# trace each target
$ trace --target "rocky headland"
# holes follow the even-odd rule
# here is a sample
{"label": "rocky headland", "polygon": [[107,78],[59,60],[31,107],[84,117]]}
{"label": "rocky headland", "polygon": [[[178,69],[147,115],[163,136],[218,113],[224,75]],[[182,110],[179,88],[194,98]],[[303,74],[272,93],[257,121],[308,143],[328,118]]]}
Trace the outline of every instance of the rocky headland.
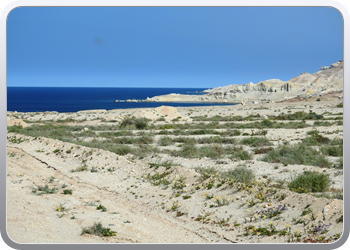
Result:
{"label": "rocky headland", "polygon": [[319,71],[313,74],[307,73],[305,72],[298,76],[293,78],[288,81],[284,81],[277,79],[271,79],[264,81],[255,84],[251,82],[246,84],[234,84],[205,90],[206,94],[202,95],[184,95],[173,93],[166,95],[157,96],[143,100],[149,102],[199,102],[222,103],[263,103],[287,101],[304,100],[311,98],[314,100],[320,97],[323,97],[329,100],[343,99],[343,61],[341,60],[331,65],[321,67]]}

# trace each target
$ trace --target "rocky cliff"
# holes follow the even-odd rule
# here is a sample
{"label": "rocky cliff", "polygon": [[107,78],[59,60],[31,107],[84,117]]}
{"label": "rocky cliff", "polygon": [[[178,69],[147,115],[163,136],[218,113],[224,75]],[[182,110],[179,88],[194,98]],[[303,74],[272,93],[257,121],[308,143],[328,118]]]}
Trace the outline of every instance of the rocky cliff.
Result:
{"label": "rocky cliff", "polygon": [[308,73],[304,73],[285,82],[278,79],[272,79],[260,82],[256,84],[252,83],[237,85],[237,84],[205,90],[206,94],[202,95],[186,95],[172,94],[148,98],[147,101],[154,102],[221,102],[225,103],[256,102],[276,102],[296,98],[314,97],[323,96],[332,93],[336,93],[342,97],[343,89],[343,61],[339,61],[329,66],[325,66],[321,67],[321,70],[313,74]]}

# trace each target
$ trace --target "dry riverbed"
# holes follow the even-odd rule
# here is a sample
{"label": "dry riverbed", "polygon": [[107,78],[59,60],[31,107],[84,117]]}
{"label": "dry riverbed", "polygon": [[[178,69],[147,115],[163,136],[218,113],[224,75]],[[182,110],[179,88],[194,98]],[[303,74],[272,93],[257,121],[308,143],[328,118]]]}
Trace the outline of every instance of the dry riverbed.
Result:
{"label": "dry riverbed", "polygon": [[295,243],[302,242],[325,243],[337,241],[343,232],[343,108],[338,101],[288,103],[201,107],[161,107],[156,109],[96,110],[73,113],[42,112],[30,113],[8,112],[7,157],[7,231],[12,240],[19,243],[265,243]]}

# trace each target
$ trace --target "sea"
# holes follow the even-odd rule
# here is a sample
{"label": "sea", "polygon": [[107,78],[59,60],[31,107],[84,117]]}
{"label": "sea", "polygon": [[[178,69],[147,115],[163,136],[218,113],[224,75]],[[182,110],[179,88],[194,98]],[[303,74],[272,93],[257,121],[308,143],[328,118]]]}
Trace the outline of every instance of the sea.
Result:
{"label": "sea", "polygon": [[[129,99],[144,100],[148,97],[173,93],[183,94],[200,95],[204,94],[205,89],[197,88],[93,88],[71,87],[7,87],[7,111],[28,112],[43,112],[47,111],[68,112],[75,112],[84,110],[103,109],[110,110],[114,109],[145,108],[158,107],[164,105],[176,107],[229,105],[230,104],[207,103],[189,103],[163,102],[124,102]],[[114,101],[119,99],[119,103]]]}

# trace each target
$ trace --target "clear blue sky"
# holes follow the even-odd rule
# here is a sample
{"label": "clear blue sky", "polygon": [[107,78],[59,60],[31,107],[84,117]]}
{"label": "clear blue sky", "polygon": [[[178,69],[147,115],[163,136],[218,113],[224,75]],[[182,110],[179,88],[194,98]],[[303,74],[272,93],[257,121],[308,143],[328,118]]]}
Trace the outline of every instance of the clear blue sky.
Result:
{"label": "clear blue sky", "polygon": [[24,7],[15,9],[9,14],[7,24],[7,86],[116,87],[197,87],[209,88],[234,84],[256,83],[260,81],[275,78],[286,81],[304,72],[315,73],[322,66],[327,66],[343,58],[343,20],[341,14],[336,9],[324,7],[158,7]]}

